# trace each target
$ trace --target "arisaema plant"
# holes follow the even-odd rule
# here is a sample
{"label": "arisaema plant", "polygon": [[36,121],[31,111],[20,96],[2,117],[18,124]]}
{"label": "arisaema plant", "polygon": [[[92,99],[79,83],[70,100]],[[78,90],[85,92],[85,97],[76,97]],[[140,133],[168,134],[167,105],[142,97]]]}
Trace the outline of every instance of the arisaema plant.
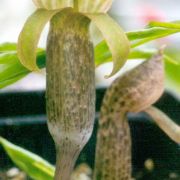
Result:
{"label": "arisaema plant", "polygon": [[[155,39],[179,32],[180,30],[178,23],[168,23],[164,24],[152,23],[146,29],[138,31],[125,33],[119,26],[107,13],[112,4],[112,0],[88,0],[84,1],[80,0],[33,0],[38,9],[28,18],[19,37],[18,44],[5,44],[0,47],[0,61],[1,65],[0,82],[0,88],[4,87],[20,79],[32,71],[40,71],[40,69],[46,67],[47,81],[47,104],[48,126],[55,143],[57,152],[57,158],[55,176],[55,180],[69,180],[72,171],[77,158],[82,149],[89,139],[93,129],[95,110],[95,87],[94,76],[95,64],[98,65],[104,62],[113,61],[114,65],[112,72],[107,77],[114,75],[123,66],[127,59],[140,58],[148,58],[157,51],[134,50],[135,47]],[[103,40],[94,49],[89,33],[89,28],[92,21],[102,33]],[[37,48],[41,33],[48,22],[50,22],[50,28],[47,43],[46,51]],[[164,58],[169,61],[172,60],[165,54]],[[132,49],[130,52],[130,46]]]}
{"label": "arisaema plant", "polygon": [[89,139],[93,129],[95,110],[95,80],[94,52],[93,45],[90,39],[89,32],[89,25],[92,22],[98,27],[107,43],[112,55],[114,63],[114,67],[111,74],[107,76],[113,75],[120,69],[127,59],[130,47],[128,39],[124,32],[114,20],[109,17],[106,13],[111,6],[113,0],[89,0],[85,1],[79,0],[34,0],[34,2],[38,8],[28,19],[19,37],[17,49],[18,51],[18,56],[22,64],[28,69],[32,71],[38,71],[39,69],[36,62],[36,54],[38,41],[41,33],[46,23],[50,20],[50,29],[48,37],[46,53],[47,53],[46,69],[47,77],[47,90],[46,94],[47,102],[48,128],[55,142],[57,157],[55,177],[56,180],[69,180],[77,158],[82,149]]}

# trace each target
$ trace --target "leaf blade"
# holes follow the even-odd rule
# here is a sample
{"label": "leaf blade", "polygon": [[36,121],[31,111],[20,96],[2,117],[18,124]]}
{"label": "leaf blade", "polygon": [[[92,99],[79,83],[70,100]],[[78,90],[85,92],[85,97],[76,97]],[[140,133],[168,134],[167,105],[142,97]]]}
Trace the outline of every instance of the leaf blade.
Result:
{"label": "leaf blade", "polygon": [[3,147],[14,163],[23,170],[31,177],[34,179],[41,180],[45,180],[43,179],[49,180],[53,180],[54,171],[54,167],[46,161],[44,160],[40,157],[28,151],[13,144],[1,137],[0,138],[0,142]]}
{"label": "leaf blade", "polygon": [[[141,30],[129,32],[126,33],[130,41],[132,41],[131,46],[131,48],[133,48],[150,41],[170,35],[174,34],[179,32],[180,31],[175,29],[161,28],[163,27],[159,28],[160,27],[156,28],[152,28]],[[96,66],[97,66],[103,63],[112,61],[112,56],[111,52],[110,52],[106,42],[105,41],[101,41],[95,48],[95,58]],[[43,51],[42,56],[37,56],[37,61],[39,68],[44,68],[45,66],[45,51],[44,53]],[[0,44],[0,50],[5,51],[8,53],[9,53],[7,48],[6,50],[6,42],[4,47],[3,43],[1,46]],[[0,77],[2,73],[3,75],[4,73],[4,72],[0,67]],[[1,78],[0,83],[4,84],[5,80],[1,81],[2,80]],[[7,59],[5,57],[4,62],[5,60],[8,64],[9,63]],[[128,58],[132,57],[132,50],[131,53]],[[16,44],[12,43],[13,46],[16,47]],[[11,48],[8,50],[15,50],[15,48],[11,49]],[[11,79],[10,75],[8,75],[8,78]],[[5,85],[4,85],[0,87],[1,88],[5,87]],[[10,44],[11,46],[11,43],[7,43],[7,45]],[[177,64],[175,61],[172,63]],[[170,58],[164,58],[167,60]],[[6,86],[11,84],[9,83]],[[8,79],[6,79],[7,81],[8,83]],[[13,65],[12,65],[12,66],[16,67]],[[39,63],[40,61],[40,65]]]}
{"label": "leaf blade", "polygon": [[162,22],[152,21],[147,25],[150,27],[158,27],[169,28],[176,29],[180,29],[180,21],[168,22]]}
{"label": "leaf blade", "polygon": [[16,51],[17,49],[17,44],[15,43],[7,43],[9,42],[1,44],[0,45],[0,53],[12,51]]}
{"label": "leaf blade", "polygon": [[[4,88],[5,87],[14,83],[23,78],[31,72],[21,64],[17,56],[17,53],[15,52],[7,52],[9,53],[4,53],[0,54],[0,89]],[[46,57],[45,51],[41,51],[37,53],[37,63],[39,68],[44,68],[46,63],[45,61]]]}
{"label": "leaf blade", "polygon": [[158,36],[162,37],[173,34],[180,32],[180,30],[176,29],[172,29],[159,27],[151,27],[153,28],[149,28],[135,31],[126,32],[127,35],[129,40],[133,41],[135,40],[147,38],[154,36]]}

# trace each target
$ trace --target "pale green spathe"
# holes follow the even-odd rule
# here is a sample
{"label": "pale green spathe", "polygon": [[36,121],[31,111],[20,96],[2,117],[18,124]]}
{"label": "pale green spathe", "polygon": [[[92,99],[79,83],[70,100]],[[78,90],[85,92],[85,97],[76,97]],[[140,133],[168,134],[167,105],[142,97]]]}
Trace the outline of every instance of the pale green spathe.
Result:
{"label": "pale green spathe", "polygon": [[[127,59],[129,52],[130,48],[129,41],[126,35],[119,25],[109,16],[105,13],[98,13],[102,11],[106,12],[110,8],[112,1],[108,0],[86,1],[74,1],[75,5],[75,9],[71,8],[62,8],[68,11],[73,11],[72,15],[77,13],[82,16],[86,16],[98,27],[101,32],[111,52],[114,65],[112,72],[108,77],[114,75],[123,66]],[[42,31],[46,23],[57,13],[61,12],[63,9],[54,10],[42,9],[38,9],[35,13],[30,16],[25,24],[23,29],[19,37],[18,46],[18,56],[21,62],[24,66],[32,71],[37,71],[38,69],[36,62],[36,51],[39,39]],[[48,6],[49,1],[35,1],[38,6],[41,6],[44,2]],[[94,13],[84,13],[87,11],[91,11]],[[62,3],[64,1],[58,1]],[[53,4],[49,4],[49,6],[51,5]]]}
{"label": "pale green spathe", "polygon": [[110,8],[112,4],[112,1],[114,0],[80,0],[78,1],[79,3],[79,10],[80,12],[91,13],[103,13],[107,12]]}
{"label": "pale green spathe", "polygon": [[50,20],[53,15],[57,13],[57,10],[52,10],[38,9],[29,17],[25,24],[23,29],[20,34],[18,41],[18,48],[17,46],[18,52],[18,56],[20,60],[21,63],[26,67],[32,71],[37,71],[38,69],[37,65],[36,64],[36,52],[39,39],[42,31],[43,31],[44,27],[49,20]]}
{"label": "pale green spathe", "polygon": [[69,7],[73,7],[74,2],[72,1],[74,0],[33,0],[33,1],[38,8],[43,8],[51,10],[55,9],[59,9]]}
{"label": "pale green spathe", "polygon": [[92,13],[107,12],[111,6],[113,0],[33,0],[33,1],[38,8],[53,9],[59,9],[69,7],[75,7],[75,3],[78,6],[79,12]]}
{"label": "pale green spathe", "polygon": [[99,14],[89,14],[87,15],[92,21],[98,27],[102,34],[111,52],[114,65],[113,69],[110,75],[106,77],[109,77],[113,75],[118,72],[121,67],[123,66],[126,61],[127,60],[130,49],[130,46],[129,41],[126,35],[119,25],[107,14],[103,13]]}

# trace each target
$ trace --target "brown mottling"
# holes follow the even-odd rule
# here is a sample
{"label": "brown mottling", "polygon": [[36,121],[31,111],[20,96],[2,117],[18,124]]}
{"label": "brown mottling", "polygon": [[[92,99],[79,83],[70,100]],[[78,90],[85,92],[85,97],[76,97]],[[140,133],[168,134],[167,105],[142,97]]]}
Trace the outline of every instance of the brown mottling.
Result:
{"label": "brown mottling", "polygon": [[138,112],[148,107],[156,101],[161,95],[164,89],[164,65],[162,59],[163,59],[161,54],[157,54],[149,60],[146,61],[134,69],[128,72],[114,81],[110,87],[106,92],[101,109],[100,117],[99,122],[99,129],[97,137],[96,154],[94,180],[132,180],[131,171],[132,171],[131,162],[131,138],[128,121],[126,120],[126,116],[127,112]]}
{"label": "brown mottling", "polygon": [[[47,92],[46,90],[47,104],[48,127],[56,145],[57,153],[57,160],[55,180],[69,180],[72,171],[77,158],[80,152],[90,138],[92,131],[94,122],[95,110],[95,74],[94,72],[95,68],[93,54],[93,45],[90,40],[88,29],[89,29],[89,20],[85,17],[79,14],[68,11],[68,13],[64,16],[60,13],[54,16],[51,21],[50,30],[48,37],[47,50]],[[79,23],[82,18],[83,24]]]}

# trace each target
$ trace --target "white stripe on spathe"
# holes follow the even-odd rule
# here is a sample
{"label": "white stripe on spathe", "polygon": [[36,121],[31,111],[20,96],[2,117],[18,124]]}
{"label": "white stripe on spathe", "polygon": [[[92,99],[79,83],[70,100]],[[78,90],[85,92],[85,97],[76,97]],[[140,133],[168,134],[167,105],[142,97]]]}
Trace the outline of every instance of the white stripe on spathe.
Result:
{"label": "white stripe on spathe", "polygon": [[93,0],[95,1],[91,0],[79,0],[79,10],[80,12],[89,13],[106,13],[109,9],[111,6],[113,0]]}

